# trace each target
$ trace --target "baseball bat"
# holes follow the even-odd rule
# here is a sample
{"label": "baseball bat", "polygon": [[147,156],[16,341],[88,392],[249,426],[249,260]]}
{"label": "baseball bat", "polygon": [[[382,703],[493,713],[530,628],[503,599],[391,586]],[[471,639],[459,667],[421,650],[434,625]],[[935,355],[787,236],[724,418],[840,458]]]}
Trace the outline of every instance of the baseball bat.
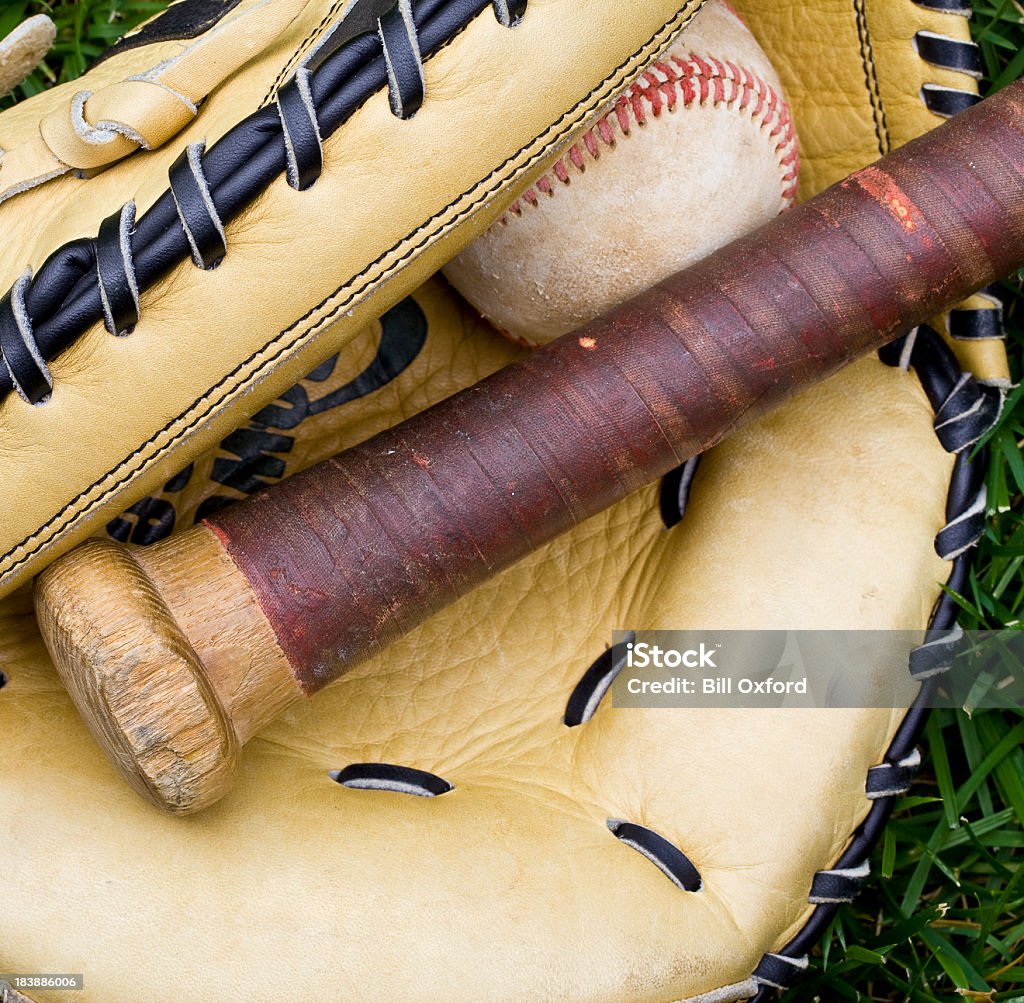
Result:
{"label": "baseball bat", "polygon": [[107,541],[91,541],[54,564],[36,584],[38,620],[56,666],[91,728],[123,775],[149,801],[183,815],[215,802],[231,787],[243,743],[296,699],[311,695],[363,659],[531,551],[711,446],[736,427],[1024,264],[1024,84],[1016,84],[590,324],[390,430],[143,552],[133,552]]}

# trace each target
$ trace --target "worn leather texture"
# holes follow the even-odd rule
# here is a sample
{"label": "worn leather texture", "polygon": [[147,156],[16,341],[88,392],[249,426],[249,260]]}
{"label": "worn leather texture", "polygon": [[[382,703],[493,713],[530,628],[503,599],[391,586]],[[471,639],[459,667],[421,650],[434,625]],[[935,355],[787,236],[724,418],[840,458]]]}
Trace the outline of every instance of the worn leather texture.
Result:
{"label": "worn leather texture", "polygon": [[[48,404],[33,409],[11,394],[0,405],[0,463],[5,471],[4,504],[0,514],[0,591],[8,591],[169,477],[347,342],[361,327],[409,292],[498,214],[536,167],[666,45],[699,6],[698,0],[658,0],[623,19],[618,4],[600,0],[568,6],[555,0],[534,0],[520,25],[507,29],[485,8],[452,43],[425,64],[427,99],[416,117],[405,122],[391,114],[387,92],[376,93],[325,145],[325,171],[314,189],[297,193],[280,177],[228,233],[231,249],[218,270],[206,273],[185,263],[143,297],[142,319],[131,337],[115,340],[98,324],[52,364],[55,392]],[[167,186],[167,170],[189,141],[213,143],[246,114],[260,108],[344,7],[342,3],[246,0],[211,30],[223,34],[240,18],[287,20],[274,13],[282,6],[297,17],[206,97],[196,118],[155,150],[137,153],[85,181],[68,173],[0,202],[0,223],[7,237],[0,261],[0,286],[6,288],[64,241],[95,234],[101,220],[133,197],[141,214]],[[36,148],[41,121],[68,116],[74,93],[102,90],[181,53],[182,43],[164,42],[124,52],[101,63],[89,76],[25,102],[0,117],[0,187]],[[197,95],[215,83],[214,67],[224,61],[214,36],[189,42],[210,45]],[[136,130],[130,101],[120,112]],[[246,44],[259,30],[237,31]],[[574,39],[568,60],[563,38]]]}
{"label": "worn leather texture", "polygon": [[675,44],[609,113],[597,122],[480,237],[444,267],[444,275],[469,302],[502,331],[523,345],[536,345],[572,331],[700,259],[723,244],[764,224],[793,204],[799,173],[798,145],[784,93],[770,61],[737,16],[720,0],[710,0]]}
{"label": "worn leather texture", "polygon": [[[240,784],[226,801],[191,820],[170,819],[136,799],[98,751],[45,658],[24,593],[8,600],[0,634],[0,661],[10,681],[0,693],[0,727],[7,738],[0,778],[0,837],[6,858],[0,960],[20,970],[51,966],[87,973],[87,1000],[192,999],[207,1001],[260,999],[268,984],[285,983],[292,999],[436,1000],[535,999],[671,1001],[741,980],[803,924],[812,875],[833,861],[868,808],[863,785],[901,718],[889,711],[600,710],[588,724],[570,730],[561,722],[570,692],[619,627],[906,627],[924,624],[945,570],[931,546],[941,522],[950,460],[934,440],[930,409],[914,376],[867,360],[706,457],[681,525],[665,530],[654,486],[534,555],[286,716],[247,745]],[[518,351],[466,311],[438,279],[421,289],[399,322],[414,342],[426,317],[426,342],[406,371],[375,393],[310,419],[296,442],[285,404],[237,437],[278,436],[262,459],[293,470],[418,409],[508,360]],[[689,897],[607,829],[608,817],[640,822],[663,834],[699,862],[706,891]],[[395,763],[435,772],[456,786],[437,800],[340,788],[327,772],[365,761]],[[237,493],[207,476],[238,457],[222,449],[161,497],[185,524],[205,498]],[[326,379],[306,381],[292,402],[324,400],[373,361],[382,334],[373,326]],[[817,453],[797,448],[813,427]],[[125,521],[145,526],[144,512]]]}
{"label": "worn leather texture", "polygon": [[[681,523],[666,530],[655,485],[536,553],[282,718],[247,746],[239,788],[215,808],[188,820],[168,818],[136,799],[96,748],[47,660],[24,587],[0,603],[0,735],[4,736],[0,770],[0,971],[84,971],[82,1002],[288,1000],[568,1000],[646,1003],[745,1000],[764,987],[751,980],[764,955],[784,950],[816,909],[807,899],[815,873],[834,866],[869,811],[865,774],[882,761],[903,716],[892,710],[622,710],[604,701],[589,723],[568,729],[562,719],[572,689],[621,628],[924,628],[950,568],[935,552],[953,463],[932,432],[933,410],[915,374],[867,358],[717,447],[701,461]],[[161,485],[121,514],[100,504],[110,535],[142,546],[416,412],[517,357],[521,350],[499,336],[437,276],[404,298],[404,276],[386,294],[324,332],[318,352],[298,355],[190,442],[190,451],[155,461],[140,483]],[[291,267],[284,278],[260,260],[301,262],[341,217],[337,211],[295,209],[312,236],[275,227],[273,203],[307,197],[284,188],[263,204],[233,243],[246,268],[200,275],[183,268],[149,310],[158,327],[142,360],[133,345],[94,331],[54,371],[70,390],[55,412],[8,400],[0,411],[0,464],[14,505],[38,511],[100,453],[108,462],[149,421],[174,419],[176,406],[139,376],[176,367],[197,387],[254,328],[277,331],[288,296],[307,296],[322,277]],[[801,135],[805,196],[878,155],[876,89],[864,75],[861,39],[869,33],[891,145],[938,123],[920,104],[920,82],[946,76],[922,64],[911,42],[918,25],[966,39],[963,18],[928,13],[907,0],[743,2],[735,4],[778,68]],[[490,61],[498,108],[518,108],[532,81],[510,66],[504,39],[485,22],[433,87],[434,101],[452,98]],[[364,200],[383,226],[408,226],[399,171],[385,181],[375,171],[381,147],[339,144],[334,155],[359,182],[345,197]],[[340,787],[328,773],[362,761],[395,763],[439,774],[455,787],[436,799]],[[607,829],[610,817],[650,826],[699,863],[704,891],[688,895]],[[556,48],[582,72],[590,58],[564,43],[599,29],[577,5],[536,4],[542,18],[571,8]],[[396,157],[413,122],[389,122],[385,97],[365,110]],[[193,296],[214,319],[194,332],[180,317]],[[60,202],[83,231],[97,222],[68,195]],[[111,211],[125,194],[104,174],[97,181]],[[277,401],[265,400],[316,360],[321,364]],[[407,270],[410,287],[438,261],[432,254]],[[436,169],[424,159],[425,190],[436,184],[451,157]],[[484,142],[466,137],[466,158],[484,157]],[[504,143],[510,115],[486,123]],[[396,303],[380,320],[366,320],[383,302]]]}

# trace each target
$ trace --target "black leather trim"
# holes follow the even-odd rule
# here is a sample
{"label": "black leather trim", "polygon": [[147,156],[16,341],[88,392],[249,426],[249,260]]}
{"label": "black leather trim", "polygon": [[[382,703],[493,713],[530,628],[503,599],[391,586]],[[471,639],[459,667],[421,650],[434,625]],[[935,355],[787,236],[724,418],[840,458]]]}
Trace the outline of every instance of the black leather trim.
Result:
{"label": "black leather trim", "polygon": [[[800,974],[795,961],[804,957],[820,942],[837,909],[838,904],[818,904],[803,927],[777,955],[765,955],[753,976],[765,980],[749,1003],[766,1003],[776,995],[769,983],[787,986]],[[962,375],[955,356],[939,335],[927,327],[921,327],[914,341],[910,361],[933,408],[937,409],[948,397]],[[869,858],[892,812],[898,794],[875,798],[865,819],[853,834],[850,842],[834,869],[852,869]],[[985,478],[985,453],[982,449],[975,456],[971,450],[958,454],[947,497],[946,515],[950,520],[971,507]],[[884,757],[887,763],[896,764],[906,761],[913,754],[929,713],[929,704],[940,677],[925,679],[917,698],[900,725]],[[925,639],[927,643],[947,635],[957,622],[958,606],[948,591],[944,591],[937,600]],[[969,577],[971,554],[967,551],[955,558],[946,586],[952,592],[963,593]],[[889,365],[896,365],[901,358],[906,341],[906,335],[879,351],[880,360]],[[780,954],[791,961],[778,960]]]}
{"label": "black leather trim", "polygon": [[350,765],[341,770],[330,773],[331,778],[340,785],[353,789],[392,791],[426,797],[435,797],[452,791],[454,784],[432,773],[410,767],[384,763],[361,763]]}
{"label": "black leather trim", "polygon": [[500,23],[513,27],[520,22],[525,15],[529,0],[494,0],[495,11]]}
{"label": "black leather trim", "polygon": [[935,417],[935,430],[940,442],[947,451],[957,453],[974,444],[994,425],[1001,411],[1002,395],[997,388],[983,385],[970,378],[957,385],[937,411]]}
{"label": "black leather trim", "polygon": [[919,32],[914,36],[917,50],[922,59],[932,64],[951,70],[965,73],[975,77],[980,77],[983,71],[983,63],[980,48],[972,42]]}
{"label": "black leather trim", "polygon": [[95,252],[98,281],[110,313],[105,322],[108,332],[119,336],[129,333],[139,321],[139,313],[121,244],[121,228],[122,210],[110,216],[101,223],[95,245]]}
{"label": "black leather trim", "polygon": [[307,190],[316,182],[323,170],[323,159],[322,146],[314,109],[310,109],[303,97],[298,80],[294,79],[279,91],[278,98],[279,110],[296,174],[289,177],[289,183],[299,191]]}
{"label": "black leather trim", "polygon": [[567,702],[563,722],[568,727],[575,727],[587,722],[596,710],[596,706],[603,698],[608,688],[625,665],[628,653],[627,646],[635,640],[635,632],[630,631],[625,641],[617,643],[604,651],[591,665],[577,684]]}
{"label": "black leather trim", "polygon": [[703,886],[701,875],[690,859],[675,845],[653,830],[639,824],[618,820],[608,820],[607,825],[611,832],[619,839],[645,856],[683,890],[689,892],[699,892]]}
{"label": "black leather trim", "polygon": [[690,494],[692,483],[700,462],[700,455],[688,460],[666,476],[662,482],[660,494],[660,510],[664,526],[669,529],[678,524],[683,518]]}
{"label": "black leather trim", "polygon": [[997,309],[983,309],[981,310],[953,310],[950,314],[949,324],[951,337],[957,340],[1002,340],[1005,336],[1002,319]]}
{"label": "black leather trim", "polygon": [[[96,272],[94,245],[91,240],[77,240],[55,251],[39,270],[25,297],[42,358],[52,360],[73,343],[81,333],[104,319]],[[202,164],[218,214],[224,223],[233,220],[286,169],[286,156],[282,122],[275,103],[246,117],[203,155]],[[385,63],[375,19],[370,29],[334,50],[328,45],[309,80],[323,137],[331,136],[368,98],[388,84]],[[191,248],[180,224],[172,193],[167,190],[137,222],[133,245],[144,320],[146,291],[191,255]],[[489,6],[488,0],[416,0],[413,7],[421,50],[425,58],[442,48]],[[5,371],[0,373],[0,400],[14,388]]]}
{"label": "black leather trim", "polygon": [[852,901],[856,895],[867,874],[855,873],[843,873],[833,870],[824,870],[816,873],[813,880],[809,898],[810,903],[817,903],[828,904]]}
{"label": "black leather trim", "polygon": [[[896,792],[902,793],[910,790],[919,765],[905,765],[886,763],[869,769],[865,789],[866,795],[870,798],[882,797],[884,792]],[[891,793],[886,793],[884,796],[892,796]]]}
{"label": "black leather trim", "polygon": [[39,365],[26,344],[18,325],[12,302],[12,293],[9,292],[0,299],[0,354],[6,364],[3,375],[10,384],[10,377],[6,371],[6,366],[10,368],[10,373],[30,403],[37,404],[50,395],[51,385],[46,373]]}
{"label": "black leather trim", "polygon": [[220,218],[211,211],[209,194],[204,192],[201,186],[206,180],[200,169],[198,176],[192,156],[192,148],[187,148],[174,162],[169,171],[170,186],[181,224],[188,238],[196,265],[208,270],[216,267],[228,252]]}
{"label": "black leather trim", "polygon": [[407,19],[400,2],[380,18],[379,28],[389,73],[390,102],[393,113],[401,119],[410,119],[422,105],[424,98],[424,84],[419,50],[414,27]]}
{"label": "black leather trim", "polygon": [[988,287],[980,291],[982,296],[992,299],[991,307],[975,308],[957,308],[949,312],[949,333],[955,340],[980,340],[993,339],[1002,340],[1005,336],[1003,309],[996,287]]}
{"label": "black leather trim", "polygon": [[981,100],[980,95],[971,92],[925,84],[922,90],[922,96],[927,108],[934,113],[946,117],[950,117],[975,105]]}
{"label": "black leather trim", "polygon": [[786,953],[781,954],[765,954],[753,975],[755,979],[762,983],[762,988],[750,1003],[759,1002],[766,998],[768,992],[789,987],[792,983],[802,972],[805,966],[804,958]]}
{"label": "black leather trim", "polygon": [[[935,551],[942,559],[949,559],[975,545],[984,533],[986,522],[986,512],[983,504],[979,504],[976,510],[946,525],[937,535],[935,541]],[[985,497],[979,494],[975,501],[984,503]]]}
{"label": "black leather trim", "polygon": [[969,17],[973,15],[973,10],[970,0],[914,0],[916,5],[925,9],[946,13],[951,13],[963,15]]}
{"label": "black leather trim", "polygon": [[160,42],[195,38],[212,28],[242,1],[240,0],[179,0],[157,16],[146,23],[137,31],[122,38],[99,57],[98,63],[122,52]]}
{"label": "black leather trim", "polygon": [[943,673],[951,668],[954,657],[961,648],[964,635],[961,629],[957,627],[945,636],[937,636],[927,644],[919,646],[912,651],[909,660],[909,670],[912,678],[921,680]]}

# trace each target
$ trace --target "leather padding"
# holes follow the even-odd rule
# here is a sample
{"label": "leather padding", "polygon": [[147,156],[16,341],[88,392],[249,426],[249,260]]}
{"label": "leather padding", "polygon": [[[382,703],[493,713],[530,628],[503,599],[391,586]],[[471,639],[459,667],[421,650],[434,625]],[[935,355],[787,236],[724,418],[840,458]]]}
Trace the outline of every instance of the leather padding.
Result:
{"label": "leather padding", "polygon": [[[937,338],[919,337],[901,368],[906,345],[858,363],[710,452],[664,491],[684,513],[667,529],[658,485],[637,494],[516,566],[274,724],[248,746],[240,789],[210,812],[185,821],[162,817],[125,789],[90,738],[47,660],[24,589],[0,601],[0,735],[0,855],[0,971],[84,970],[87,1002],[261,1000],[283,984],[289,999],[506,1000],[568,998],[607,1001],[742,1000],[798,977],[830,914],[810,898],[848,894],[851,882],[816,877],[867,858],[896,796],[910,784],[922,710],[626,710],[576,697],[607,668],[612,630],[697,627],[864,628],[951,626],[941,584],[964,588],[971,554],[943,561],[934,540],[978,493],[983,477],[968,448],[952,457],[934,434],[935,415],[959,381],[959,366]],[[398,191],[378,192],[377,155],[398,162],[407,141],[427,150],[433,131],[458,114],[466,79],[454,68],[434,81],[434,94],[452,102],[435,114],[429,98],[411,123],[396,123],[382,93],[352,118],[360,136],[383,136],[382,146],[328,147],[323,178],[306,194],[282,184],[257,205],[220,269],[207,275],[188,266],[161,287],[148,321],[128,340],[93,331],[55,367],[66,391],[49,410],[0,406],[0,466],[19,511],[0,527],[34,534],[57,507],[118,538],[146,544],[411,415],[518,356],[430,271],[457,240],[410,269],[351,267],[364,281],[391,280],[387,295],[365,304],[333,275],[324,298],[303,268],[317,244],[363,230],[335,208],[367,202],[383,228],[394,213],[413,244],[427,237]],[[963,19],[907,0],[738,3],[783,75],[804,145],[804,195],[876,156],[881,108],[893,145],[939,120],[920,99],[922,81],[969,86],[922,63],[911,42],[922,27],[964,37]],[[52,195],[69,221],[36,239],[20,221],[12,237],[39,252],[123,205],[127,186],[116,171],[91,180],[88,213],[76,205],[81,189],[61,182]],[[704,889],[687,893],[609,829],[609,819],[630,821],[666,839],[698,869]],[[320,345],[268,374],[296,340],[264,341],[295,319],[278,302],[289,295],[321,303],[295,327],[296,336],[323,328]],[[503,65],[503,27],[484,21],[460,55],[476,71]],[[367,787],[366,776],[411,782],[414,770],[454,785],[432,798]],[[265,325],[243,373],[220,343],[230,335],[244,341],[238,318]],[[145,375],[184,366],[196,403],[186,408]],[[524,79],[494,72],[488,84],[495,107],[520,109]],[[139,207],[151,205],[167,181],[161,152],[157,181],[139,181]],[[260,72],[265,95],[294,55],[291,46]],[[279,205],[291,206],[312,237],[274,225]],[[160,419],[142,428],[116,389],[132,385],[134,410]],[[71,499],[51,465],[92,488]],[[874,56],[875,84],[863,70],[865,26]],[[210,141],[231,119],[214,103]],[[181,329],[185,313],[207,322],[194,335]],[[322,17],[303,21],[303,40],[314,41]],[[466,199],[467,214],[486,200],[484,189]],[[334,782],[348,768],[362,788]],[[130,493],[116,490],[150,464]],[[879,672],[908,671],[897,657]],[[341,167],[359,183],[338,187]]]}
{"label": "leather padding", "polygon": [[[132,338],[113,340],[97,322],[53,364],[57,392],[47,408],[33,411],[11,396],[0,405],[0,457],[15,504],[0,511],[0,591],[10,590],[56,556],[150,492],[338,349],[355,331],[414,289],[505,207],[563,142],[667,44],[700,6],[697,0],[645,5],[636,18],[621,19],[616,4],[589,0],[585,13],[553,0],[536,0],[516,28],[502,27],[488,7],[425,67],[428,98],[413,120],[394,118],[385,92],[376,93],[325,146],[325,172],[313,189],[297,193],[285,181],[283,144],[279,179],[262,195],[239,230],[244,235],[215,272],[200,272],[189,265],[173,267],[155,287]],[[126,177],[132,180],[140,220],[165,191],[167,169],[185,144],[205,138],[210,148],[260,96],[269,92],[300,38],[314,44],[326,6],[312,3],[286,39],[225,84],[205,103],[199,119],[172,144],[87,180],[87,201],[77,179],[64,177],[0,204],[19,262],[44,260],[65,234],[94,232],[99,220],[124,204]],[[138,405],[127,418],[108,390],[112,381],[134,387]],[[109,59],[97,73],[126,72],[128,58],[141,59],[148,48]],[[566,65],[560,40],[569,22],[578,26],[573,62]],[[487,112],[494,101],[519,109],[512,126]],[[151,252],[155,269],[163,270],[168,236],[158,235]],[[72,246],[82,271],[91,269],[91,248]],[[15,108],[11,122],[23,126],[28,102]],[[15,262],[4,257],[0,268],[13,282]],[[263,308],[254,318],[248,304],[255,291]],[[74,454],[52,463],[59,442]],[[251,166],[246,151],[238,151],[240,173]],[[281,130],[276,110],[267,108],[268,122]],[[7,116],[1,116],[0,146],[5,146]],[[495,79],[493,65],[503,65],[509,76]],[[69,318],[89,297],[67,306]],[[98,297],[88,315],[102,316]],[[75,428],[73,450],[65,430]],[[41,109],[57,100],[47,93]]]}

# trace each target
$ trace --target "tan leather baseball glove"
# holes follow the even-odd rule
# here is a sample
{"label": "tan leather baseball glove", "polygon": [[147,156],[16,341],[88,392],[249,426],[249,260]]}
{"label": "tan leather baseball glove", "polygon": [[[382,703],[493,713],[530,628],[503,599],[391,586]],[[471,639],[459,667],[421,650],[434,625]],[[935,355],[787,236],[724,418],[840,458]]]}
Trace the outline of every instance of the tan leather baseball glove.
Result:
{"label": "tan leather baseball glove", "polygon": [[[672,46],[683,46],[701,3],[526,2],[251,0],[211,4],[182,0],[119,45],[85,76],[0,114],[0,288],[0,484],[0,736],[0,972],[82,972],[86,991],[25,990],[33,1001],[451,1000],[759,1001],[796,982],[835,905],[854,896],[893,800],[912,784],[921,709],[616,709],[605,691],[623,656],[611,638],[617,629],[945,629],[956,615],[941,586],[962,580],[986,510],[979,469],[970,449],[995,419],[1005,375],[996,299],[981,295],[883,354],[856,364],[681,470],[528,557],[251,740],[237,791],[191,819],[169,818],[136,798],[99,752],[52,669],[32,615],[30,578],[78,541],[97,533],[142,547],[411,415],[522,354],[435,272],[499,219],[625,93]],[[743,0],[734,5],[773,65],[800,140],[802,199],[976,101],[976,61],[960,0]],[[549,184],[551,204],[573,193]]]}

